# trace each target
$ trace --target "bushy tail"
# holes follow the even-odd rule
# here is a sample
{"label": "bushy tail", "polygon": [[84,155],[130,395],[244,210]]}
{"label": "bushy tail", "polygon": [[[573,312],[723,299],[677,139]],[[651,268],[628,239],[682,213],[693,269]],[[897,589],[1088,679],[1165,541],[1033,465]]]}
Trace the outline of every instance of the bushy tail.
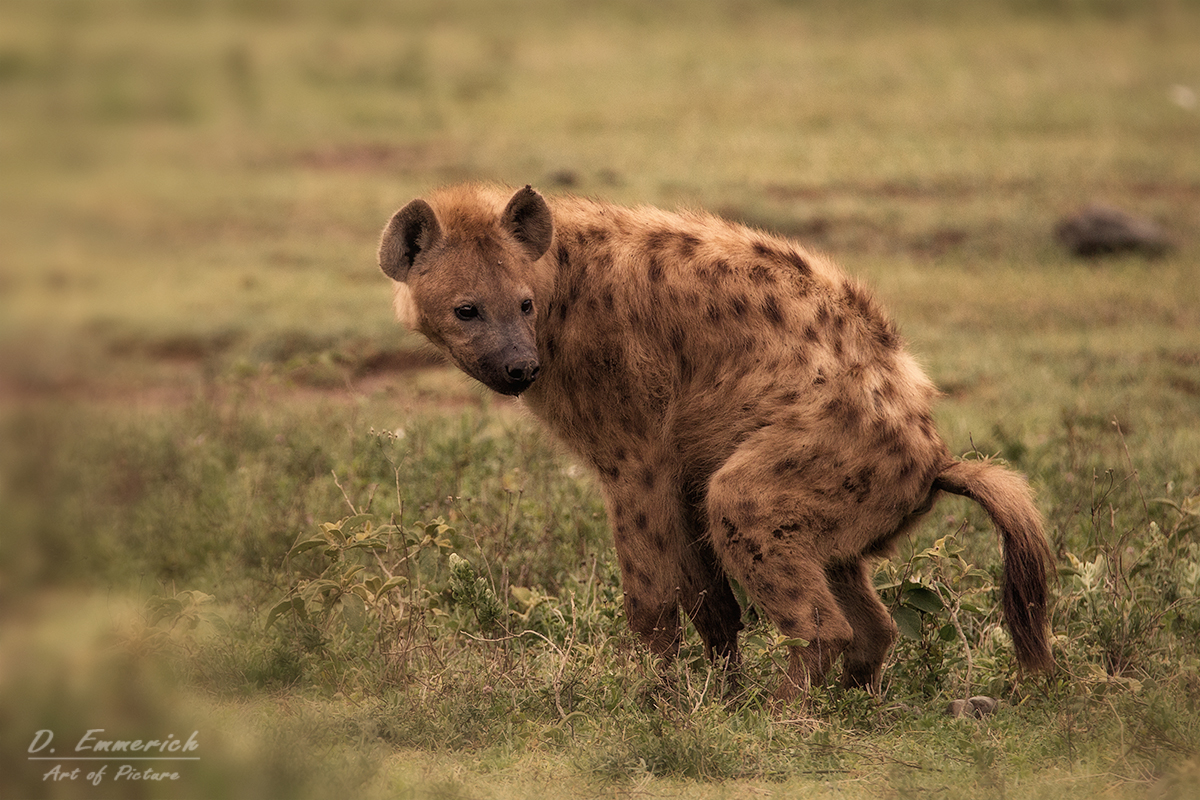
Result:
{"label": "bushy tail", "polygon": [[988,461],[956,461],[950,463],[936,478],[934,488],[967,497],[980,504],[991,518],[1002,540],[1004,554],[1003,613],[1014,642],[1017,657],[1023,669],[1034,672],[1049,669],[1053,664],[1047,636],[1047,573],[1054,562],[1044,534],[1040,516],[1033,503],[1030,488],[1021,476]]}

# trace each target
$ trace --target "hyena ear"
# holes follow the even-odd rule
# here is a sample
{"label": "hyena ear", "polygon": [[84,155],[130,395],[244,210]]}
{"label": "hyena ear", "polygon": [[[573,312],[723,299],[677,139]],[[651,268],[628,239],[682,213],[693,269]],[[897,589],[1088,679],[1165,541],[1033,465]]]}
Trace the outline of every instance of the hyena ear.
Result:
{"label": "hyena ear", "polygon": [[501,220],[502,226],[519,241],[533,260],[539,259],[550,247],[553,235],[553,221],[551,212],[546,202],[540,194],[527,185],[515,193],[506,207]]}
{"label": "hyena ear", "polygon": [[441,238],[441,230],[433,209],[425,200],[415,199],[395,213],[383,231],[378,253],[378,261],[383,272],[395,281],[405,281],[410,270],[419,254],[434,245]]}

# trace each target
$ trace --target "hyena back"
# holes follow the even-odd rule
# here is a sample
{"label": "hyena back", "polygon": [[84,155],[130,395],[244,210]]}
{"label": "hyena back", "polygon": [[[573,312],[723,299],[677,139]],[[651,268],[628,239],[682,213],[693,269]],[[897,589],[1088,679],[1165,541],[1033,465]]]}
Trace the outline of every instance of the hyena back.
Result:
{"label": "hyena back", "polygon": [[1005,565],[1003,605],[1020,664],[1032,671],[1052,664],[1046,633],[1046,574],[1051,555],[1024,479],[994,464],[955,460],[935,430],[930,408],[938,392],[906,351],[894,326],[865,289],[825,259],[788,241],[704,214],[627,208],[571,197],[545,199],[529,187],[516,191],[470,185],[442,190],[399,209],[382,233],[380,266],[396,283],[397,314],[466,372],[497,392],[520,396],[598,476],[613,530],[629,623],[655,653],[670,658],[680,645],[680,608],[689,615],[712,658],[737,664],[741,611],[728,582],[735,578],[784,635],[808,642],[791,648],[780,696],[802,693],[842,656],[844,684],[878,691],[882,663],[896,636],[895,626],[873,588],[869,566],[946,491],[974,499],[986,509],[1001,536]]}

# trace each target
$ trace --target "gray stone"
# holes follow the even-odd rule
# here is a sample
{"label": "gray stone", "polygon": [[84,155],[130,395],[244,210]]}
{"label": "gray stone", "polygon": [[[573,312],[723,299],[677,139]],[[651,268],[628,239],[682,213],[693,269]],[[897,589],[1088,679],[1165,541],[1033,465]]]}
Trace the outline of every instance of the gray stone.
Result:
{"label": "gray stone", "polygon": [[1162,228],[1153,221],[1135,216],[1112,206],[1096,203],[1087,206],[1074,214],[1061,220],[1055,228],[1055,238],[1076,256],[1090,258],[1119,253],[1139,253],[1152,257],[1160,257],[1171,249],[1172,243]]}

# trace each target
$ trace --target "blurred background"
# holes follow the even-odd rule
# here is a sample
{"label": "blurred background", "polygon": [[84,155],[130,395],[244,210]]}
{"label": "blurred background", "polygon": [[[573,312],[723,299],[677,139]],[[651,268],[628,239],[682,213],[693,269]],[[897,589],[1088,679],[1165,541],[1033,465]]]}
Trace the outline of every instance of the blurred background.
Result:
{"label": "blurred background", "polygon": [[[963,6],[937,0],[892,3],[755,2],[397,2],[274,0],[7,0],[0,42],[4,187],[0,263],[4,339],[73,337],[103,346],[202,355],[235,347],[287,348],[279,336],[390,336],[372,263],[377,232],[392,210],[433,185],[463,180],[491,180],[594,195],[620,202],[700,206],[796,235],[836,253],[852,271],[873,270],[877,262],[951,260],[957,265],[1050,263],[1058,257],[1051,235],[1056,220],[1089,202],[1104,201],[1157,221],[1194,253],[1200,120],[1196,4],[1179,0],[1008,0]],[[27,364],[29,381],[55,377],[41,364]]]}
{"label": "blurred background", "polygon": [[[464,412],[520,419],[435,361],[391,320],[389,283],[374,263],[379,231],[395,209],[439,184],[490,180],[635,204],[700,208],[801,239],[874,285],[947,398],[938,420],[953,450],[999,453],[1033,476],[1061,547],[1096,494],[1094,476],[1114,469],[1193,515],[1200,471],[1200,8],[1193,0],[828,1],[822,0],[577,0],[2,0],[0,11],[0,545],[0,753],[14,796],[98,796],[32,778],[24,752],[35,729],[87,725],[186,735],[195,724],[224,737],[223,759],[179,794],[299,792],[312,777],[291,753],[316,718],[311,708],[276,734],[255,739],[232,696],[261,698],[289,683],[246,677],[254,658],[282,663],[248,644],[212,646],[241,667],[168,669],[149,657],[157,625],[146,598],[173,599],[175,619],[192,619],[195,589],[248,639],[283,588],[282,563],[296,537],[388,480],[363,468],[366,430],[400,430],[416,418]],[[1081,260],[1054,233],[1063,220],[1098,202],[1153,227],[1155,247]],[[605,552],[605,529],[584,482],[561,508],[583,520],[568,535],[576,551]],[[340,738],[334,780],[357,781],[379,765],[377,738]],[[571,569],[534,544],[509,565],[553,592]],[[433,517],[460,487],[433,482],[395,513]],[[435,459],[428,473],[454,471]]]}

